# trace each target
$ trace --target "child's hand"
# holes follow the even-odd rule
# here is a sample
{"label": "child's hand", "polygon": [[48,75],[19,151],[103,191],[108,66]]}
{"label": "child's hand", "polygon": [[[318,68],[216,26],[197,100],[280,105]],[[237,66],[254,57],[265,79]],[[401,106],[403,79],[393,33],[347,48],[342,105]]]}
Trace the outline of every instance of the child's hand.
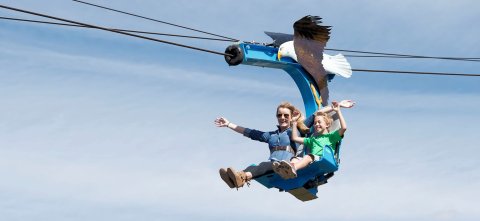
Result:
{"label": "child's hand", "polygon": [[343,100],[338,103],[340,107],[346,108],[350,108],[354,106],[355,104],[355,102],[351,100]]}
{"label": "child's hand", "polygon": [[292,118],[292,122],[296,122],[301,116],[301,113],[299,111],[295,110],[293,113]]}
{"label": "child's hand", "polygon": [[223,117],[218,117],[220,118],[216,118],[214,122],[217,127],[227,127],[230,122],[225,118]]}
{"label": "child's hand", "polygon": [[335,101],[334,102],[333,100],[332,105],[333,110],[338,112],[340,108],[340,103],[339,103]]}

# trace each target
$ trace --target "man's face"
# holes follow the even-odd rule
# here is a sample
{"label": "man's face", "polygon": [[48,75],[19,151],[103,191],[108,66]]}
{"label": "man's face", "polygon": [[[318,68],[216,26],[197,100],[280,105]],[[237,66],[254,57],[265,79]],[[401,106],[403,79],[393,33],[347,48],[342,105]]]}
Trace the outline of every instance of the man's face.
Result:
{"label": "man's face", "polygon": [[282,130],[287,128],[290,126],[291,118],[291,113],[290,109],[286,108],[279,108],[277,111],[277,116],[278,124],[279,126]]}

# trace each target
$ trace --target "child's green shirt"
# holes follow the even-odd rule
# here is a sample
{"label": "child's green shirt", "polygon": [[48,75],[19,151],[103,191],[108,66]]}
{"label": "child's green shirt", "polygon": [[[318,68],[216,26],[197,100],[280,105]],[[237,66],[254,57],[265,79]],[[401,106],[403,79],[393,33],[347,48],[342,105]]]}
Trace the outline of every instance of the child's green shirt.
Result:
{"label": "child's green shirt", "polygon": [[323,154],[323,148],[328,145],[329,145],[335,153],[335,149],[337,142],[341,140],[342,138],[339,133],[338,130],[325,134],[304,138],[304,143],[305,147],[309,148],[311,154],[316,155],[321,157]]}

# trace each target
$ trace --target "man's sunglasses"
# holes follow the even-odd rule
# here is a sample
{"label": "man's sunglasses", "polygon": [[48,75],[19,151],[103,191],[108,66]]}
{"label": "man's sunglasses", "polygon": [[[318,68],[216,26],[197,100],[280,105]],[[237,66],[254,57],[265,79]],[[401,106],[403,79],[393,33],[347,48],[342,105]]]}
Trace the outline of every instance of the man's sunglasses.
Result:
{"label": "man's sunglasses", "polygon": [[281,118],[283,116],[285,118],[289,118],[290,116],[290,114],[277,114],[277,118]]}

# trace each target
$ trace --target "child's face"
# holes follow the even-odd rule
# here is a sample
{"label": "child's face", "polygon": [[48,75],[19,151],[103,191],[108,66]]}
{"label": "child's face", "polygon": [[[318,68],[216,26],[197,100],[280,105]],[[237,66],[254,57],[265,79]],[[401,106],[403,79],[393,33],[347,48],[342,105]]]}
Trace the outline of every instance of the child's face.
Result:
{"label": "child's face", "polygon": [[317,133],[322,131],[328,128],[329,126],[326,121],[324,117],[320,116],[316,116],[314,119],[314,128],[316,133],[317,131]]}

